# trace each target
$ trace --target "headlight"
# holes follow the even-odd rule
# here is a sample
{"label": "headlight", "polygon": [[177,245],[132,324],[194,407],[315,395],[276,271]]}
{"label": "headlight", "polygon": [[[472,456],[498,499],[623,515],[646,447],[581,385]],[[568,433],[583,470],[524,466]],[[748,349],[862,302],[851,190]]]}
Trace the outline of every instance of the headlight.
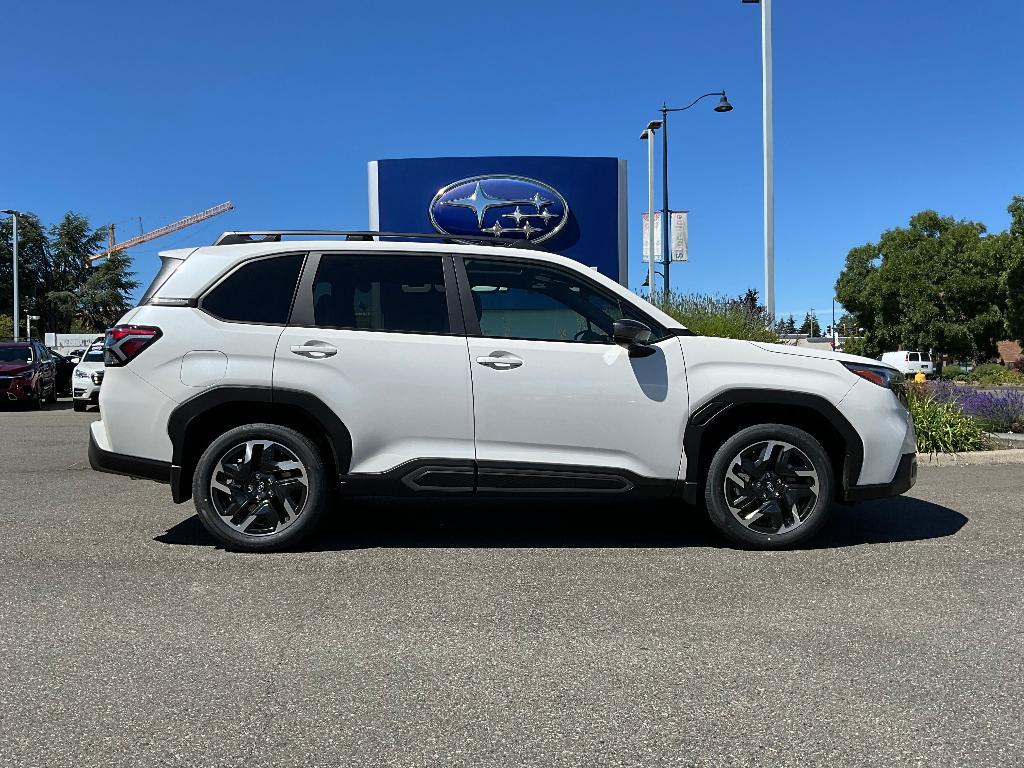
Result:
{"label": "headlight", "polygon": [[893,368],[868,364],[864,364],[841,361],[843,366],[856,375],[879,386],[890,389],[897,398],[904,406],[908,406],[905,378],[904,374]]}
{"label": "headlight", "polygon": [[75,378],[89,378],[89,373],[82,370],[76,369],[74,373]]}

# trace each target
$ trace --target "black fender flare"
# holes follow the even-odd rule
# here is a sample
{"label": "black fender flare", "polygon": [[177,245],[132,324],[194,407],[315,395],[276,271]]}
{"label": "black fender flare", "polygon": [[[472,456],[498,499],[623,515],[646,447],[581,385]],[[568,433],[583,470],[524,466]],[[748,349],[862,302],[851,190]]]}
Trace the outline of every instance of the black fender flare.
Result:
{"label": "black fender flare", "polygon": [[173,501],[177,503],[187,500],[191,495],[190,478],[183,470],[188,459],[184,454],[186,438],[190,428],[205,414],[218,407],[229,404],[252,403],[285,405],[303,412],[323,429],[330,444],[334,464],[339,477],[347,473],[352,445],[350,433],[335,411],[316,396],[304,391],[258,386],[224,386],[208,389],[178,405],[170,414],[167,429],[172,445],[170,480]]}
{"label": "black fender flare", "polygon": [[700,490],[701,475],[704,470],[699,461],[703,440],[714,425],[720,422],[735,406],[743,404],[759,404],[777,406],[790,406],[808,409],[823,417],[836,431],[846,443],[842,466],[842,477],[838,478],[844,497],[847,490],[857,483],[863,463],[864,449],[861,437],[843,414],[830,402],[820,395],[792,391],[748,388],[736,388],[718,393],[691,413],[684,433],[684,453],[686,457],[686,470],[684,493],[687,502],[694,503]]}

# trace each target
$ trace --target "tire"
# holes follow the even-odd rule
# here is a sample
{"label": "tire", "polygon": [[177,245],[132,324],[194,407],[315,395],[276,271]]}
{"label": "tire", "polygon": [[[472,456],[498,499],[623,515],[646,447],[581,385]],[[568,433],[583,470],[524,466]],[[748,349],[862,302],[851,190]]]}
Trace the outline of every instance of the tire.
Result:
{"label": "tire", "polygon": [[322,519],[328,498],[327,477],[321,456],[312,441],[295,430],[274,424],[257,423],[232,429],[215,439],[201,456],[194,472],[192,490],[196,510],[205,529],[225,548],[244,551],[276,551],[292,546],[311,533]]}
{"label": "tire", "polygon": [[730,438],[714,453],[705,484],[705,499],[710,520],[730,540],[746,548],[761,549],[780,549],[794,546],[813,537],[825,522],[831,510],[834,484],[832,465],[826,452],[817,439],[805,431],[788,425],[766,424],[745,428]]}
{"label": "tire", "polygon": [[56,404],[58,400],[58,394],[55,382],[51,386],[50,394],[48,400],[48,402],[52,404]]}
{"label": "tire", "polygon": [[87,409],[87,402],[77,399],[73,400],[73,407],[74,411],[79,412],[85,412]]}
{"label": "tire", "polygon": [[43,409],[44,401],[44,396],[41,388],[35,394],[31,401],[30,405],[30,409],[38,411]]}

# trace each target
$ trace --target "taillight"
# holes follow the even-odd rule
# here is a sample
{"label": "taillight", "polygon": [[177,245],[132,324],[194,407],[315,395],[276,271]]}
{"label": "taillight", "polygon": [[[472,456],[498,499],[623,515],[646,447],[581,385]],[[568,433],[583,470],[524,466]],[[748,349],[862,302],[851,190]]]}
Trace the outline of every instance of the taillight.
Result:
{"label": "taillight", "polygon": [[117,367],[126,365],[154,342],[161,337],[162,333],[160,329],[156,327],[129,325],[118,325],[106,331],[104,346],[104,362],[106,367]]}

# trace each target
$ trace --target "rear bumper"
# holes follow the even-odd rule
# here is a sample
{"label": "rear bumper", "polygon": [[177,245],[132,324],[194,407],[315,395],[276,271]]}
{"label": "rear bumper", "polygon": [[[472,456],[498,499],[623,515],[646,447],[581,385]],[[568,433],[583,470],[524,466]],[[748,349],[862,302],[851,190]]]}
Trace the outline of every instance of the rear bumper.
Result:
{"label": "rear bumper", "polygon": [[93,470],[155,481],[169,484],[171,476],[171,465],[167,462],[115,453],[100,448],[91,430],[88,453],[89,462]]}
{"label": "rear bumper", "polygon": [[842,501],[847,502],[855,502],[889,497],[899,495],[907,491],[915,485],[917,477],[917,453],[907,453],[902,455],[893,479],[888,483],[858,486],[851,486],[844,489]]}

